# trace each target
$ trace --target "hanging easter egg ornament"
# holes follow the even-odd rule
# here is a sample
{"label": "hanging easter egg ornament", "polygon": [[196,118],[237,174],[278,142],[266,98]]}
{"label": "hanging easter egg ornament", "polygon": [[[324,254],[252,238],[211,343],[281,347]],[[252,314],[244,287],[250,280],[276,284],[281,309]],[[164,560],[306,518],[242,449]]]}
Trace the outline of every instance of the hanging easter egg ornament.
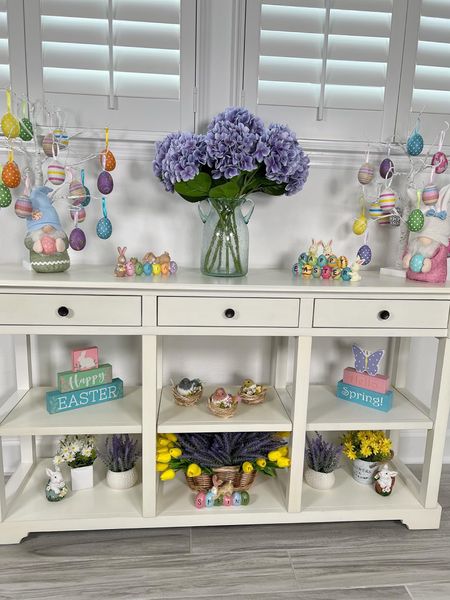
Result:
{"label": "hanging easter egg ornament", "polygon": [[362,185],[366,185],[370,183],[373,179],[374,175],[374,166],[367,162],[362,165],[361,166],[358,172],[358,180]]}
{"label": "hanging easter egg ornament", "polygon": [[12,198],[10,190],[4,183],[0,183],[0,207],[5,208],[9,206],[11,204]]}
{"label": "hanging easter egg ornament", "polygon": [[387,188],[379,195],[378,202],[383,213],[391,212],[395,205],[397,200],[397,196],[395,192],[391,188]]}
{"label": "hanging easter egg ornament", "polygon": [[20,130],[19,131],[19,137],[24,141],[29,141],[33,139],[33,129],[31,121],[26,117],[23,117],[20,122],[19,125]]}
{"label": "hanging easter egg ornament", "polygon": [[17,165],[13,160],[14,156],[12,151],[10,150],[7,164],[4,167],[2,173],[2,180],[5,185],[9,188],[15,188],[19,186],[21,182],[21,176],[20,171]]}
{"label": "hanging easter egg ornament", "polygon": [[417,208],[412,211],[409,216],[407,222],[408,229],[412,232],[417,232],[421,231],[424,225],[424,220],[425,222],[424,216],[421,210]]}
{"label": "hanging easter egg ornament", "polygon": [[105,170],[109,172],[114,170],[116,166],[116,160],[112,152],[108,149],[104,149],[100,154],[99,159],[100,159],[100,163],[102,167]]}
{"label": "hanging easter egg ornament", "polygon": [[[32,213],[32,204],[30,199],[27,195],[23,195],[16,199],[15,206],[15,211],[16,215],[20,218],[28,218]],[[4,184],[0,184],[0,186]]]}
{"label": "hanging easter egg ornament", "polygon": [[423,136],[419,133],[420,117],[417,120],[416,126],[414,130],[408,139],[406,147],[408,154],[412,156],[417,156],[421,154],[424,144]]}
{"label": "hanging easter egg ornament", "polygon": [[86,245],[86,237],[84,232],[79,227],[75,227],[71,232],[69,236],[69,244],[72,249],[76,251],[80,251],[84,249]]}
{"label": "hanging easter egg ornament", "polygon": [[437,174],[441,174],[446,171],[446,170],[448,166],[448,160],[446,155],[444,152],[438,151],[433,155],[432,160],[432,165],[435,166],[435,171]]}
{"label": "hanging easter egg ornament", "polygon": [[387,179],[391,178],[394,172],[394,165],[392,160],[388,157],[387,156],[380,164],[379,170],[380,174],[380,175],[383,179]]}
{"label": "hanging easter egg ornament", "polygon": [[362,235],[366,231],[367,227],[367,218],[365,214],[365,200],[364,196],[360,196],[360,203],[361,211],[359,217],[354,221],[352,229],[355,235]]}
{"label": "hanging easter egg ornament", "polygon": [[85,196],[84,200],[81,203],[82,206],[85,207],[90,203],[91,198],[89,189],[86,187],[85,182],[85,173],[83,168],[81,171],[81,182],[84,188],[84,192]]}
{"label": "hanging easter egg ornament", "polygon": [[64,183],[66,175],[65,170],[61,163],[57,161],[53,161],[48,165],[47,172],[47,177],[49,181],[53,184],[58,186]]}
{"label": "hanging easter egg ornament", "polygon": [[73,205],[82,205],[86,198],[86,195],[84,185],[78,180],[74,179],[70,182],[69,189],[69,196],[70,200]]}
{"label": "hanging easter egg ornament", "polygon": [[374,219],[378,218],[379,217],[383,214],[383,212],[379,203],[380,202],[372,202],[369,208],[369,216]]}
{"label": "hanging easter egg ornament", "polygon": [[84,222],[86,218],[86,213],[85,209],[81,206],[79,205],[75,205],[70,208],[70,215],[72,219],[72,220],[77,221],[80,223]]}
{"label": "hanging easter egg ornament", "polygon": [[98,189],[101,194],[106,195],[110,194],[113,189],[114,184],[113,183],[113,179],[109,172],[104,170],[99,175],[97,181],[97,185]]}
{"label": "hanging easter egg ornament", "polygon": [[1,120],[1,128],[3,133],[5,137],[10,138],[14,138],[18,137],[20,130],[19,122],[16,117],[12,114],[11,109],[11,91],[6,89],[6,99],[7,111]]}
{"label": "hanging easter egg ornament", "polygon": [[53,138],[55,142],[59,147],[63,148],[67,148],[67,147],[69,143],[69,138],[67,134],[64,130],[65,129],[58,128],[53,131]]}
{"label": "hanging easter egg ornament", "polygon": [[97,236],[102,239],[107,239],[111,236],[112,232],[112,224],[108,217],[107,213],[106,204],[106,198],[102,198],[102,207],[103,217],[98,222],[96,228]]}
{"label": "hanging easter egg ornament", "polygon": [[364,245],[360,247],[357,253],[357,257],[360,261],[362,265],[367,265],[371,262],[372,256],[372,252],[370,247],[366,244],[364,244]]}
{"label": "hanging easter egg ornament", "polygon": [[42,148],[47,157],[51,157],[55,154],[53,134],[52,133],[45,135],[42,141]]}
{"label": "hanging easter egg ornament", "polygon": [[422,200],[424,204],[428,206],[436,204],[439,198],[439,191],[436,185],[432,184],[427,184],[429,185],[425,186],[422,192]]}

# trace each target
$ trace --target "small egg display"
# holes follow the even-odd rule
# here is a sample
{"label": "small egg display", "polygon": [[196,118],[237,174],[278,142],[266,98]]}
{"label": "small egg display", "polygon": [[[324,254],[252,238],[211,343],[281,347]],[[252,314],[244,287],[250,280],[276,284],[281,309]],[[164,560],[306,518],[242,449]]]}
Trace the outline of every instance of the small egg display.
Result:
{"label": "small egg display", "polygon": [[161,265],[158,263],[154,263],[150,266],[152,266],[152,274],[155,275],[160,275],[161,273]]}
{"label": "small egg display", "polygon": [[342,269],[348,266],[348,261],[347,257],[343,256],[340,256],[338,259],[338,267]]}
{"label": "small egg display", "polygon": [[176,262],[171,260],[169,264],[169,270],[171,274],[175,274],[177,272],[178,268],[178,266]]}
{"label": "small egg display", "polygon": [[350,281],[351,279],[352,269],[349,267],[344,267],[346,268],[342,269],[341,275],[341,279],[345,281]]}
{"label": "small egg display", "polygon": [[438,151],[433,155],[432,160],[432,165],[435,166],[435,172],[438,174],[444,173],[447,168],[448,164],[448,160],[446,155],[443,151]]}
{"label": "small egg display", "polygon": [[307,263],[312,266],[314,266],[317,262],[317,257],[313,254],[309,254],[308,257]]}
{"label": "small egg display", "polygon": [[408,218],[407,223],[408,229],[413,232],[417,232],[421,231],[424,225],[424,221],[425,221],[423,213],[420,209],[415,209],[411,211],[411,212]]}
{"label": "small egg display", "polygon": [[308,259],[308,254],[304,252],[299,255],[298,260],[299,263],[303,264],[307,263]]}
{"label": "small egg display", "polygon": [[68,134],[62,129],[58,128],[53,131],[53,136],[54,140],[58,145],[59,146],[64,148],[68,146],[69,142],[69,138]]}
{"label": "small egg display", "polygon": [[[15,203],[15,211],[16,215],[20,218],[27,218],[31,215],[33,210],[31,201],[28,196],[23,195],[18,198]],[[1,193],[1,188],[4,184],[0,184],[0,195]]]}
{"label": "small egg display", "polygon": [[97,181],[97,186],[100,193],[106,195],[112,192],[114,186],[112,177],[108,171],[102,171],[99,175]]}
{"label": "small egg display", "polygon": [[312,273],[313,278],[320,278],[321,274],[321,267],[317,265],[316,264],[313,268]]}
{"label": "small egg display", "polygon": [[407,151],[409,155],[414,156],[418,156],[423,151],[424,141],[422,136],[419,132],[415,130],[412,134],[407,141]]}
{"label": "small egg display", "polygon": [[360,168],[358,172],[358,181],[363,185],[369,184],[373,179],[374,175],[374,167],[370,163],[366,162]]}
{"label": "small egg display", "polygon": [[33,129],[31,121],[26,117],[22,118],[19,124],[19,137],[24,141],[30,141],[33,137]]}
{"label": "small egg display", "polygon": [[432,184],[428,184],[430,185],[425,186],[422,192],[422,200],[424,204],[428,206],[436,204],[439,198],[439,191],[436,185]]}
{"label": "small egg display", "polygon": [[[112,224],[108,217],[102,217],[98,222],[96,227],[96,231],[99,238],[104,239],[108,239],[112,234]],[[135,271],[137,275],[137,264]],[[141,267],[142,270],[142,264]],[[141,263],[136,263],[139,264]]]}
{"label": "small egg display", "polygon": [[54,143],[53,136],[52,134],[48,134],[43,138],[42,143],[42,148],[47,157],[52,157],[53,155],[53,147]]}
{"label": "small egg display", "polygon": [[73,221],[76,217],[78,214],[78,223],[82,223],[86,218],[86,213],[85,209],[81,206],[75,206],[71,208],[70,209],[70,215]]}
{"label": "small egg display", "polygon": [[341,272],[342,270],[338,267],[336,267],[332,269],[332,279],[333,279],[337,280],[341,278]]}
{"label": "small egg display", "polygon": [[332,269],[338,267],[338,259],[335,255],[331,255],[328,257],[328,261],[327,263]]}
{"label": "small egg display", "polygon": [[378,202],[383,213],[390,212],[395,206],[397,199],[397,195],[392,189],[388,188],[381,193],[378,199]]}
{"label": "small egg display", "polygon": [[85,197],[83,201],[81,203],[82,206],[86,207],[90,203],[91,197],[89,189],[85,186],[82,187],[84,187],[84,191]]}
{"label": "small egg display", "polygon": [[357,252],[357,256],[360,260],[362,265],[367,265],[371,262],[372,256],[372,252],[370,247],[366,244],[362,245]]}
{"label": "small egg display", "polygon": [[3,169],[2,174],[2,180],[5,185],[9,188],[15,188],[19,186],[21,182],[21,176],[20,171],[17,165],[14,161],[9,161]]}
{"label": "small egg display", "polygon": [[322,279],[330,279],[330,278],[332,274],[332,268],[328,265],[326,265],[322,268],[322,272],[321,273]]}
{"label": "small egg display", "polygon": [[0,207],[4,208],[9,206],[12,202],[12,198],[10,190],[4,183],[0,183]]}
{"label": "small egg display", "polygon": [[409,267],[412,271],[416,273],[420,273],[422,271],[424,259],[424,255],[416,254],[411,257],[409,264]]}
{"label": "small egg display", "polygon": [[145,262],[143,265],[143,271],[145,275],[151,275],[152,273],[152,264],[148,262]]}
{"label": "small egg display", "polygon": [[100,153],[99,157],[101,168],[109,172],[114,170],[116,166],[116,160],[113,153],[109,149],[105,149]]}
{"label": "small egg display", "polygon": [[328,264],[328,259],[324,254],[320,254],[317,260],[317,265],[322,268],[323,267]]}
{"label": "small egg display", "polygon": [[7,112],[1,119],[1,128],[3,133],[6,138],[14,138],[18,137],[20,131],[20,127],[19,122],[15,116],[11,112]]}
{"label": "small egg display", "polygon": [[383,214],[383,212],[379,203],[380,202],[372,202],[369,208],[369,214],[371,218],[375,219],[379,217]]}
{"label": "small egg display", "polygon": [[356,236],[357,235],[361,235],[366,231],[367,227],[367,219],[365,215],[361,215],[354,221],[352,229]]}
{"label": "small egg display", "polygon": [[381,178],[386,179],[391,178],[394,172],[394,166],[393,161],[389,158],[385,158],[380,164],[379,170]]}
{"label": "small egg display", "polygon": [[304,264],[302,268],[302,276],[307,278],[311,277],[312,273],[312,266],[307,264]]}
{"label": "small egg display", "polygon": [[78,180],[73,179],[69,186],[69,194],[71,203],[75,205],[82,205],[86,198],[85,193],[85,186]]}
{"label": "small egg display", "polygon": [[299,263],[297,262],[296,264],[295,262],[292,268],[292,270],[293,274],[298,275],[299,273]]}
{"label": "small egg display", "polygon": [[84,233],[80,228],[76,227],[71,232],[69,236],[69,244],[72,249],[76,251],[82,251],[86,245],[86,237]]}
{"label": "small egg display", "polygon": [[55,185],[60,185],[64,183],[66,175],[64,167],[57,161],[53,161],[48,165],[47,172],[47,177],[50,182]]}

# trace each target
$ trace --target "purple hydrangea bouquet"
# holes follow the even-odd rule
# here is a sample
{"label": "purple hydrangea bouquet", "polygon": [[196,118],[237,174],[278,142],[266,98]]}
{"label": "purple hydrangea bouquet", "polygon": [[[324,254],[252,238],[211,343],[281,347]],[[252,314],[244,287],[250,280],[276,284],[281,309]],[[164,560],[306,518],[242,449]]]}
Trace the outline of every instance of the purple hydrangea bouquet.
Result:
{"label": "purple hydrangea bouquet", "polygon": [[[204,135],[185,132],[170,133],[164,140],[157,142],[153,170],[169,192],[176,192],[183,198],[191,202],[199,202],[199,212],[204,223],[201,264],[202,272],[207,275],[224,276],[241,276],[246,274],[248,269],[248,231],[247,224],[253,211],[254,205],[247,195],[257,192],[273,195],[293,195],[301,190],[308,177],[309,160],[297,140],[295,133],[285,125],[271,124],[266,128],[262,120],[244,108],[236,107],[227,109],[213,118]],[[204,200],[209,202],[209,210],[205,213]]]}

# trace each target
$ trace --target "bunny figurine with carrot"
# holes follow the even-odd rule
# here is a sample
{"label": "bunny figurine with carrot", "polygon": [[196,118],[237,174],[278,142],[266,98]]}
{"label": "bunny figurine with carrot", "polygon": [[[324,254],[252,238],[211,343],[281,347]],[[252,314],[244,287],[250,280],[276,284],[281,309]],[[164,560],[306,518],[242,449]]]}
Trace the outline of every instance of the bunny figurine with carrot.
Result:
{"label": "bunny figurine with carrot", "polygon": [[117,259],[117,263],[115,268],[114,273],[116,277],[125,277],[127,274],[126,264],[127,262],[125,254],[125,253],[127,249],[126,247],[121,248],[119,245],[118,250],[119,255]]}

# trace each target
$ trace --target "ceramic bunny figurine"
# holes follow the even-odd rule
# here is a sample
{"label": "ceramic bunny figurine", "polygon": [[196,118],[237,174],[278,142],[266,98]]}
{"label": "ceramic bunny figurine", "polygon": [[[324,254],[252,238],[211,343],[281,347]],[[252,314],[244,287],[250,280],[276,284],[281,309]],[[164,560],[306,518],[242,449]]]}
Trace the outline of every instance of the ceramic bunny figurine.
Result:
{"label": "ceramic bunny figurine", "polygon": [[212,480],[213,486],[210,490],[214,497],[215,498],[220,498],[226,495],[230,497],[233,493],[234,489],[233,483],[230,481],[223,483],[223,481],[219,479],[217,475],[213,475]]}
{"label": "ceramic bunny figurine", "polygon": [[398,474],[397,472],[389,470],[389,464],[383,464],[374,476],[375,482],[375,489],[377,493],[383,496],[387,496],[391,494],[393,487],[395,483],[395,478]]}
{"label": "ceramic bunny figurine", "polygon": [[327,242],[323,242],[323,240],[321,243],[323,247],[323,255],[327,257],[327,258],[331,255],[333,254],[332,245],[333,240],[332,239]]}
{"label": "ceramic bunny figurine", "polygon": [[127,249],[126,247],[121,248],[120,246],[116,249],[118,249],[119,255],[117,259],[117,263],[115,268],[114,273],[116,277],[125,277],[127,273],[126,266],[127,261],[126,258],[125,253]]}
{"label": "ceramic bunny figurine", "polygon": [[54,471],[48,468],[47,467],[46,473],[49,478],[45,489],[46,493],[46,497],[48,501],[53,502],[57,502],[63,499],[67,495],[68,489],[61,472],[57,467]]}
{"label": "ceramic bunny figurine", "polygon": [[308,255],[316,257],[318,254],[318,250],[320,245],[322,245],[322,241],[320,240],[316,240],[312,237],[312,242],[308,250]]}

